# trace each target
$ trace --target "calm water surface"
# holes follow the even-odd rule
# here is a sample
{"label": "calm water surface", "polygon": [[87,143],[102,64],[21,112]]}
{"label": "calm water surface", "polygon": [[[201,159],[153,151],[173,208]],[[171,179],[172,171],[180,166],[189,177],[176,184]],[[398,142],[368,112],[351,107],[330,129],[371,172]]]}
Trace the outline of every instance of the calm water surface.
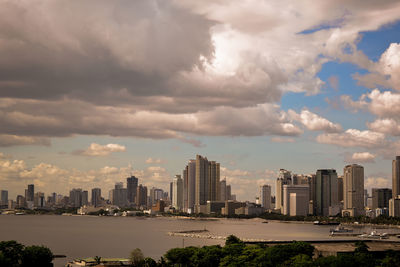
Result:
{"label": "calm water surface", "polygon": [[[170,248],[186,246],[197,246],[223,244],[223,240],[204,239],[172,236],[168,236],[167,232],[172,231],[202,229],[206,228],[213,235],[225,236],[233,234],[241,238],[256,238],[278,240],[308,240],[331,239],[328,234],[331,226],[315,226],[311,224],[275,222],[264,223],[259,219],[247,220],[221,219],[214,221],[201,221],[163,217],[151,218],[121,217],[60,216],[54,215],[27,215],[23,216],[5,215],[0,215],[0,240],[14,240],[27,245],[44,245],[50,248],[54,254],[64,254],[67,258],[54,260],[55,266],[62,266],[73,258],[97,256],[110,257],[129,257],[129,252],[136,248],[140,248],[145,255],[157,259],[165,253]],[[355,233],[369,230],[360,228],[355,229]]]}

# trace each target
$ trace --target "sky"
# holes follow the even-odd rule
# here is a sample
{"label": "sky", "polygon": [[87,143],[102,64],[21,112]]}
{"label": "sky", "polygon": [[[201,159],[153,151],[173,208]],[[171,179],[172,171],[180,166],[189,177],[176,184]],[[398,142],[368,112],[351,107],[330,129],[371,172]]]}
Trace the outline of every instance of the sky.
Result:
{"label": "sky", "polygon": [[221,179],[225,178],[239,200],[254,200],[262,184],[271,184],[274,190],[278,170],[283,168],[298,174],[311,174],[322,168],[335,168],[340,176],[345,165],[355,163],[364,166],[366,188],[391,187],[391,161],[400,151],[400,1],[349,1],[294,1],[224,0],[184,1],[172,0],[122,1],[0,0],[0,189],[8,189],[10,198],[23,194],[27,184],[34,183],[36,192],[68,194],[71,188],[102,188],[105,198],[116,182],[125,181],[131,173],[139,178],[139,183],[168,190],[174,176],[181,173],[188,161],[198,154],[221,163]]}

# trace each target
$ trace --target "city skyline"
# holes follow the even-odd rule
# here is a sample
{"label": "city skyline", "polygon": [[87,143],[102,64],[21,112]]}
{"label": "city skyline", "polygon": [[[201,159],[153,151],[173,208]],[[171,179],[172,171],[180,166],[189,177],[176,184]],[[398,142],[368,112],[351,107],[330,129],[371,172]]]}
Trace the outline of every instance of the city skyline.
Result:
{"label": "city skyline", "polygon": [[85,3],[50,1],[5,1],[0,3],[0,126],[0,189],[7,189],[11,199],[29,184],[34,184],[39,191],[66,193],[73,188],[101,188],[102,192],[108,192],[125,177],[137,176],[145,186],[161,188],[167,191],[174,176],[182,174],[182,166],[197,153],[220,162],[220,177],[230,184],[239,200],[253,200],[261,185],[269,184],[275,192],[275,181],[281,168],[300,174],[310,174],[319,169],[334,169],[340,173],[347,164],[360,164],[364,167],[365,189],[392,187],[392,161],[400,152],[400,114],[399,110],[400,94],[400,2],[381,2],[350,1],[345,4],[335,1],[312,2],[308,1],[244,1],[239,2],[159,1],[148,0],[144,3],[133,1],[101,1]]}

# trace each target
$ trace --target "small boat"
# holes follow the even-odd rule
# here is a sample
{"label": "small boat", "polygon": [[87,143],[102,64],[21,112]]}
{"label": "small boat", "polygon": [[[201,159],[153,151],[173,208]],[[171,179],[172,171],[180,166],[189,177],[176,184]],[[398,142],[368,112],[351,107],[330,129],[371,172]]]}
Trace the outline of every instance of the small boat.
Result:
{"label": "small boat", "polygon": [[380,239],[388,239],[389,237],[387,233],[378,233],[378,232],[374,230],[373,232],[372,230],[370,234],[365,233],[361,235],[357,236],[361,238]]}
{"label": "small boat", "polygon": [[346,233],[353,232],[353,229],[346,228],[342,226],[337,226],[336,228],[332,229],[330,229],[331,234],[334,233]]}

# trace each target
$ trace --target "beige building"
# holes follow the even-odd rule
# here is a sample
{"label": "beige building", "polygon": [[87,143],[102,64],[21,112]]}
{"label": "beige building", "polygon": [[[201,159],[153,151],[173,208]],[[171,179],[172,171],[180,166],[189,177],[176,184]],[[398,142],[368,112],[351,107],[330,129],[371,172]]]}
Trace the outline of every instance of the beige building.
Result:
{"label": "beige building", "polygon": [[265,185],[261,186],[261,204],[264,209],[267,210],[271,209],[271,186],[269,185]]}
{"label": "beige building", "polygon": [[345,216],[357,216],[364,215],[364,169],[362,166],[355,164],[345,166],[344,170],[343,181],[343,209],[342,214]]}
{"label": "beige building", "polygon": [[394,217],[400,217],[400,198],[398,197],[397,197],[389,200],[389,216]]}
{"label": "beige building", "polygon": [[302,216],[306,216],[309,211],[309,185],[284,185],[283,188],[283,215],[297,216],[301,215]]}

